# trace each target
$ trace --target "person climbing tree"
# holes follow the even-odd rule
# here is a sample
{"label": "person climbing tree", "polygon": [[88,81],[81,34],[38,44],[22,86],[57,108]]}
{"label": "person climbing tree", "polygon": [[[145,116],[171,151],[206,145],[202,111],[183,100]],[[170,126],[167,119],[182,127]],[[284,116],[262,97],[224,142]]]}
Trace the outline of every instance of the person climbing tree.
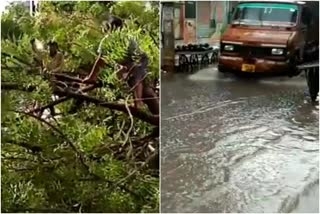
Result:
{"label": "person climbing tree", "polygon": [[64,64],[64,58],[63,53],[60,52],[58,46],[57,42],[51,41],[48,43],[49,51],[49,56],[50,58],[48,63],[46,66],[46,71],[49,73],[54,73],[61,72],[63,68]]}
{"label": "person climbing tree", "polygon": [[[151,113],[155,114],[159,114],[159,105],[156,94],[152,88],[145,80],[147,76],[148,57],[145,53],[141,51],[137,43],[133,38],[129,38],[129,44],[125,56],[122,60],[118,61],[120,68],[117,72],[118,78],[128,83],[130,90],[134,92],[135,104],[136,108],[142,108],[143,103],[147,104],[149,109]],[[107,34],[102,41],[98,50],[98,56],[96,61],[89,76],[82,81],[85,83],[95,83],[101,70],[105,63],[102,59],[102,49],[101,45],[108,36]],[[105,32],[112,32],[115,30],[120,30],[124,27],[124,23],[120,18],[113,16],[109,16],[107,20],[103,22],[103,28]],[[138,60],[139,64],[136,63]]]}

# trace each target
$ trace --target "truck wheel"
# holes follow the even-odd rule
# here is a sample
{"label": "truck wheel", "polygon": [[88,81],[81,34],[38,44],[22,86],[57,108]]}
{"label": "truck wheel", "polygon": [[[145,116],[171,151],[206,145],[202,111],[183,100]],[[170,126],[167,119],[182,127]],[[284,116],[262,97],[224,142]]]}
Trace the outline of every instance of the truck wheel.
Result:
{"label": "truck wheel", "polygon": [[319,73],[317,69],[318,68],[312,68],[314,69],[310,69],[306,70],[306,77],[309,90],[310,95],[312,102],[315,102],[319,92]]}
{"label": "truck wheel", "polygon": [[296,54],[290,59],[289,63],[289,67],[290,67],[288,72],[287,73],[289,77],[291,77],[295,76],[299,74],[299,70],[297,68],[298,63],[299,59],[297,54]]}
{"label": "truck wheel", "polygon": [[222,73],[226,73],[227,72],[226,69],[221,66],[218,66],[218,71]]}

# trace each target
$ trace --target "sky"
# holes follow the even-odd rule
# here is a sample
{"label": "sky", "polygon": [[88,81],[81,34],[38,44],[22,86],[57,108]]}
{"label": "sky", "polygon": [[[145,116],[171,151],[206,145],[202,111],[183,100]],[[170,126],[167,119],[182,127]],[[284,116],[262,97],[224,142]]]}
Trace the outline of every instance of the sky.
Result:
{"label": "sky", "polygon": [[5,9],[6,6],[10,4],[10,2],[12,2],[12,0],[10,1],[11,0],[1,0],[0,3],[0,12],[2,13]]}
{"label": "sky", "polygon": [[[2,13],[5,9],[6,6],[10,4],[10,2],[16,1],[18,0],[0,0],[0,14],[2,14]],[[148,3],[146,4],[147,8],[151,8],[149,7],[151,6],[150,3]],[[19,0],[17,1],[21,1],[23,0]],[[36,0],[35,2],[37,2]]]}

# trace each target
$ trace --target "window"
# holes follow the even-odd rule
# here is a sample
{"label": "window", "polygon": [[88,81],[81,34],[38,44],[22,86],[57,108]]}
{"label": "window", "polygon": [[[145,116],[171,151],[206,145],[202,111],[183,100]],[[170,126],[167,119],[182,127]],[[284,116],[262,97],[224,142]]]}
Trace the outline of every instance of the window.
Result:
{"label": "window", "polygon": [[237,7],[233,22],[234,21],[242,24],[251,25],[273,25],[276,23],[288,24],[292,25],[296,23],[297,20],[298,8],[296,5],[292,4],[268,3],[242,3]]}
{"label": "window", "polygon": [[195,19],[196,17],[196,2],[192,1],[186,1],[185,4],[185,18],[190,19]]}

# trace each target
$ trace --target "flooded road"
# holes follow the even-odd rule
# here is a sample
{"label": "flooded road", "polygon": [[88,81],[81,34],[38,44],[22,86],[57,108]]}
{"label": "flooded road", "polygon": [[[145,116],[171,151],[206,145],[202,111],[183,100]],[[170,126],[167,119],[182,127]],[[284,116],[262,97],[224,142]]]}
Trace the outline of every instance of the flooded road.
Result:
{"label": "flooded road", "polygon": [[217,72],[216,68],[209,68],[193,74],[179,74],[171,76],[162,75],[161,92],[161,212],[314,212],[319,213],[319,146],[318,107],[312,106],[309,102],[309,98],[306,94],[307,88],[305,79],[301,76],[292,78],[284,77],[252,78],[238,78],[230,74],[225,75]]}

